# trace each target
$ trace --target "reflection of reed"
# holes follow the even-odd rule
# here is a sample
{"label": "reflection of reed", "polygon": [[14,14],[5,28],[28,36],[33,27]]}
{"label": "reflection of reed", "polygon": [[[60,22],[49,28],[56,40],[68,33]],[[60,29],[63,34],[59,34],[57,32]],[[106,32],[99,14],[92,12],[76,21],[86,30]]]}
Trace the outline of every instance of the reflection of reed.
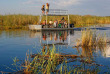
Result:
{"label": "reflection of reed", "polygon": [[0,30],[0,38],[2,36],[3,32],[3,31]]}
{"label": "reflection of reed", "polygon": [[93,53],[92,55],[93,52],[91,48],[88,47],[84,48],[86,47],[82,47],[82,54],[81,55],[85,57],[89,57],[89,58],[93,57]]}
{"label": "reflection of reed", "polygon": [[108,47],[104,47],[103,51],[101,52],[104,57],[110,57],[110,45],[106,46]]}
{"label": "reflection of reed", "polygon": [[13,37],[13,38],[20,37],[28,37],[29,35],[29,31],[25,30],[4,30],[6,31],[1,31],[3,35],[7,35],[5,36],[10,38]]}

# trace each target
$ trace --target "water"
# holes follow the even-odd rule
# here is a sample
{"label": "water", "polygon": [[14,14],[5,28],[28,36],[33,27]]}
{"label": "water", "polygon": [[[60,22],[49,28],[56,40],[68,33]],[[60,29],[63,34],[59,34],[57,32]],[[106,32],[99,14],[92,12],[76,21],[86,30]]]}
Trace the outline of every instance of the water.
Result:
{"label": "water", "polygon": [[[26,57],[26,52],[28,52],[28,51],[34,54],[39,53],[41,51],[42,47],[47,45],[48,44],[52,49],[52,45],[53,43],[56,47],[57,51],[61,53],[62,54],[68,54],[81,55],[85,57],[85,59],[91,59],[96,62],[94,63],[101,65],[105,65],[98,68],[101,70],[104,70],[104,72],[109,71],[108,68],[109,66],[110,68],[110,48],[108,43],[108,47],[104,52],[100,50],[95,50],[91,51],[94,52],[91,54],[87,52],[91,52],[87,49],[83,48],[80,47],[79,49],[75,48],[72,47],[76,45],[76,41],[81,38],[81,29],[79,28],[77,28],[73,30],[63,31],[49,31],[35,32],[24,30],[14,30],[0,31],[0,71],[9,72],[14,72],[16,70],[17,71],[15,67],[11,65],[13,64],[13,58],[17,57],[20,61],[20,63],[23,63]],[[99,34],[104,34],[106,33],[107,38],[110,39],[110,27],[108,26],[104,28],[100,27],[97,27],[96,29],[96,33]],[[73,62],[68,64],[77,65],[81,65],[83,62],[76,60],[78,61]],[[90,67],[92,71],[93,68],[94,69],[95,66],[88,66],[88,64],[86,68]],[[94,29],[93,27],[92,29]],[[14,70],[12,70],[13,68]],[[7,68],[8,67],[10,68]]]}

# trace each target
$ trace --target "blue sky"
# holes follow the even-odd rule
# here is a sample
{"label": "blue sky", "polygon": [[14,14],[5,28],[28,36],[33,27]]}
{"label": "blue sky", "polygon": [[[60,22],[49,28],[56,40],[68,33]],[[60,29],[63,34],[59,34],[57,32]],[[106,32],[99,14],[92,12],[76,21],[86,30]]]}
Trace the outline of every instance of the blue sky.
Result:
{"label": "blue sky", "polygon": [[50,4],[50,8],[53,9],[65,9],[69,10],[70,15],[71,14],[84,15],[89,15],[104,16],[110,16],[110,0],[0,0],[0,14],[28,14],[37,15],[41,13],[41,6],[46,3],[49,3]]}

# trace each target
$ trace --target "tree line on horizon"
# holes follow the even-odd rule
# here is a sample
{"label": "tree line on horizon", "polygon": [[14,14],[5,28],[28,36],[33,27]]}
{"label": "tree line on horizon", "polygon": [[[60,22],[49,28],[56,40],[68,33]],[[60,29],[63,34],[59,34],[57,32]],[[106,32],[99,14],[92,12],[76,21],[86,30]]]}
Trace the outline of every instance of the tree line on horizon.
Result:
{"label": "tree line on horizon", "polygon": [[[29,15],[24,15],[20,14],[16,15],[15,14],[13,15],[0,15],[0,26],[8,27],[13,28],[11,27],[15,28],[13,27],[19,27],[28,26],[30,24],[40,24],[38,23],[39,21],[39,16]],[[100,24],[110,24],[110,16],[99,16],[85,15],[84,16],[80,15],[70,15],[70,22],[71,24],[75,24],[75,27],[80,27],[87,26],[89,23],[89,25]],[[49,20],[56,21],[54,20],[58,20],[58,21],[62,19],[62,17],[64,17],[67,22],[68,22],[68,17],[67,16],[48,16],[48,20],[47,20],[49,23]],[[45,19],[46,21],[46,16],[43,16],[42,19],[41,24]]]}

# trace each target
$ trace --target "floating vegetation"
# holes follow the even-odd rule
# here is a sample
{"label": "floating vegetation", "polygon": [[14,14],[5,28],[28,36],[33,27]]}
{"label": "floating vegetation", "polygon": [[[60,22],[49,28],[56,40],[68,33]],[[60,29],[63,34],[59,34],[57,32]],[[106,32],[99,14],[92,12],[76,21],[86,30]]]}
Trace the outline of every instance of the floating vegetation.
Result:
{"label": "floating vegetation", "polygon": [[[57,50],[53,44],[53,48],[51,50],[48,45],[46,46],[44,46],[41,52],[37,54],[31,54],[30,56],[29,52],[27,53],[26,54],[27,58],[26,56],[25,63],[21,64],[22,67],[19,67],[23,69],[21,69],[16,72],[13,73],[19,74],[17,73],[32,74],[53,74],[51,73],[60,74],[58,73],[63,74],[67,74],[76,73],[74,74],[79,73],[77,74],[82,73],[80,74],[91,73],[96,74],[101,72],[102,73],[110,73],[108,72],[99,71],[101,70],[98,68],[102,67],[106,68],[105,66],[100,64],[96,63],[92,56],[93,56],[94,50],[92,50],[91,49],[92,48],[84,48],[83,46],[82,50],[82,54],[81,55],[65,54],[59,53],[55,51]],[[18,59],[16,58],[12,60],[14,60],[14,62],[18,62]],[[80,64],[76,64],[76,62],[80,62]],[[31,61],[30,58],[33,58]],[[91,50],[89,50],[87,49],[89,49]]]}

